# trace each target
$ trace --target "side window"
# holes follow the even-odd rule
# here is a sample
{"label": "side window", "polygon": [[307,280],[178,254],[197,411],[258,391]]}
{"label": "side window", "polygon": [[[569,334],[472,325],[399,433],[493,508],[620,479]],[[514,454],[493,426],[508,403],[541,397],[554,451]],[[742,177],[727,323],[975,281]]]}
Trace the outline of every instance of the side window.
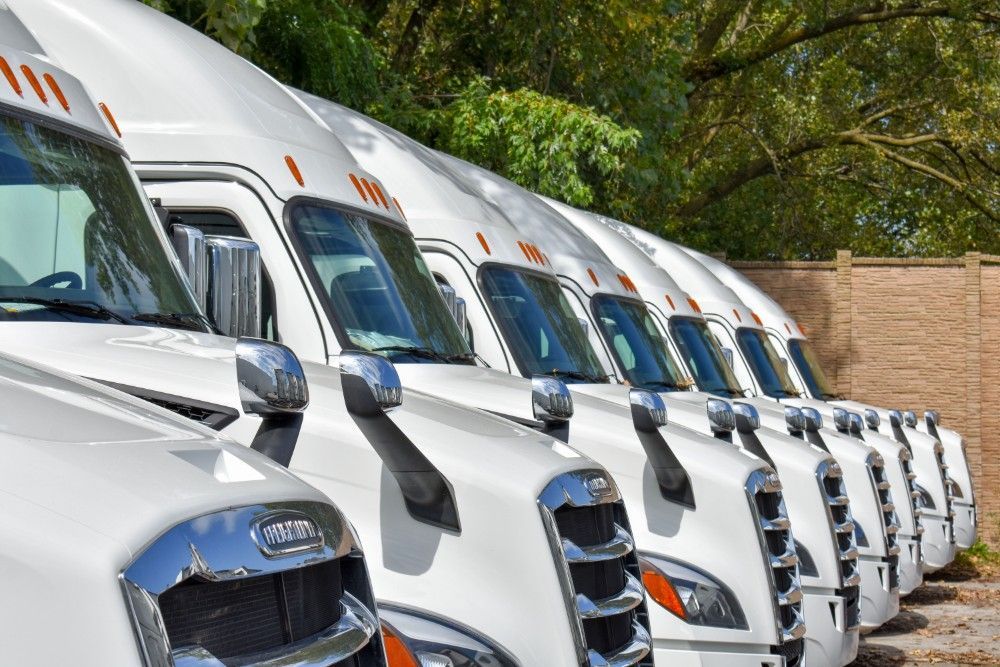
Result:
{"label": "side window", "polygon": [[[171,210],[171,221],[197,228],[206,235],[230,236],[251,239],[237,218],[231,212],[215,210],[192,210]],[[266,267],[262,265],[261,292],[262,337],[275,341],[279,340],[276,311],[275,292]]]}
{"label": "side window", "polygon": [[756,394],[756,387],[749,369],[744,361],[738,346],[732,335],[726,327],[717,321],[708,320],[709,330],[713,333],[726,354],[727,358],[732,358],[733,362],[733,369],[741,388],[753,388]]}

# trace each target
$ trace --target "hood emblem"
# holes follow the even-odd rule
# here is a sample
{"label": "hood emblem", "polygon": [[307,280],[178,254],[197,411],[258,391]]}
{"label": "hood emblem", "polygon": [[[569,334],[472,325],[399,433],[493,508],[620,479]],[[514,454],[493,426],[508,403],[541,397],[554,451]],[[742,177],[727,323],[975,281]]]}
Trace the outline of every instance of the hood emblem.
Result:
{"label": "hood emblem", "polygon": [[593,497],[598,498],[604,497],[612,495],[613,490],[609,481],[602,475],[595,474],[586,478],[585,485]]}
{"label": "hood emblem", "polygon": [[260,551],[267,558],[279,557],[306,551],[319,550],[324,546],[324,534],[315,520],[303,513],[292,511],[279,511],[264,514],[254,519],[251,525],[251,534]]}

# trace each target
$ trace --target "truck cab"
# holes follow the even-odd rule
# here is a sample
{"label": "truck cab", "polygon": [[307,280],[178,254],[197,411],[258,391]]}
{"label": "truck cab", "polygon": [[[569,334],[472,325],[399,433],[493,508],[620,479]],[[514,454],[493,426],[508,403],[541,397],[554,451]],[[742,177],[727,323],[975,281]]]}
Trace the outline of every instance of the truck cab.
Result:
{"label": "truck cab", "polygon": [[[798,323],[776,302],[743,275],[722,262],[689,249],[685,250],[731,287],[741,299],[761,317],[770,339],[789,371],[789,376],[806,398],[828,402],[832,405],[864,414],[869,409],[888,418],[889,410],[860,402],[844,399],[837,394],[828,380],[813,346]],[[974,490],[963,437],[955,431],[941,426],[939,412],[927,409],[920,420],[915,413],[903,412],[903,427],[931,435],[942,445],[953,498],[955,540],[957,548],[965,550],[977,541],[977,517]]]}
{"label": "truck cab", "polygon": [[[650,664],[647,617],[628,519],[616,485],[604,469],[568,446],[538,431],[403,387],[386,358],[338,349],[328,364],[326,345],[336,334],[318,321],[284,319],[272,306],[311,303],[306,293],[279,290],[277,248],[269,243],[263,257],[264,274],[280,292],[259,298],[269,282],[257,279],[261,258],[256,245],[211,229],[207,235],[150,203],[128,161],[136,158],[143,175],[188,214],[203,213],[211,220],[244,218],[275,234],[288,202],[318,239],[324,221],[341,220],[360,230],[377,218],[389,229],[400,222],[385,204],[362,200],[353,180],[372,193],[379,182],[364,172],[280,85],[209,39],[138,2],[90,2],[84,17],[75,2],[11,2],[5,21],[24,21],[53,58],[101,90],[101,104],[92,104],[81,89],[43,90],[44,98],[16,68],[0,84],[3,100],[34,105],[31,120],[7,126],[1,224],[10,230],[0,248],[3,264],[18,270],[0,281],[0,337],[6,349],[96,380],[184,416],[266,454],[336,499],[351,517],[366,548],[374,591],[387,612],[383,632],[399,664],[466,662],[514,665]],[[308,375],[311,408],[293,416],[261,404],[251,386],[286,402],[300,396]],[[282,346],[246,334],[275,337],[302,350],[304,374],[289,373]],[[273,371],[236,387],[232,374],[254,368],[254,359]],[[114,15],[118,30],[111,40],[89,12]],[[276,136],[259,130],[268,123],[287,132]]]}
{"label": "truck cab", "polygon": [[[760,316],[745,306],[731,289],[680,247],[635,227],[628,227],[629,237],[660,266],[667,270],[680,286],[698,300],[712,332],[733,362],[734,371],[740,383],[758,396],[759,401],[769,400],[796,406],[812,407],[831,420],[839,430],[851,433],[851,422],[862,418],[852,418],[847,410],[842,413],[835,412],[834,407],[821,401],[802,398],[768,337]],[[881,426],[881,432],[906,447],[910,456],[909,462],[917,476],[918,488],[930,488],[938,507],[945,508],[948,501],[944,472],[935,452],[941,448],[933,439],[910,429],[909,435],[901,430],[897,438],[891,427]],[[924,572],[942,567],[954,558],[954,546],[950,519],[944,509],[935,512],[925,509],[921,517],[925,530],[921,538],[920,555],[914,550],[905,554],[913,564],[919,556],[923,556],[921,568]],[[863,427],[854,430],[864,436]]]}

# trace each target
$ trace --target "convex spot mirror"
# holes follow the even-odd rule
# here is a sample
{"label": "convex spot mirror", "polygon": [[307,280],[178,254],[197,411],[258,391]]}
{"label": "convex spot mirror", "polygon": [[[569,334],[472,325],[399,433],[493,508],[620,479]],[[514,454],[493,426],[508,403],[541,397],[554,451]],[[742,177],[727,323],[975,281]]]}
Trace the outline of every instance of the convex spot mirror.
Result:
{"label": "convex spot mirror", "polygon": [[385,412],[402,404],[402,385],[397,371],[392,363],[384,357],[374,354],[355,351],[343,351],[339,358],[340,369],[342,374],[356,377],[362,380],[368,388],[378,408]]}
{"label": "convex spot mirror", "polygon": [[269,341],[245,337],[237,340],[235,349],[238,385],[243,410],[247,413],[269,416],[299,412],[305,409],[309,402],[308,389],[304,371],[299,360],[292,350],[283,345]]}

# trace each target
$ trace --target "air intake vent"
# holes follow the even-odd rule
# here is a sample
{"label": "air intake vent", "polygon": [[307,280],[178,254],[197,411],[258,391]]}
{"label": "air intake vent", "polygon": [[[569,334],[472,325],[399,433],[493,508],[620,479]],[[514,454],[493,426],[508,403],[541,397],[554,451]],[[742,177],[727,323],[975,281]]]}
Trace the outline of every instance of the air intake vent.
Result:
{"label": "air intake vent", "polygon": [[946,496],[946,510],[947,521],[949,529],[949,540],[953,545],[956,540],[954,525],[954,521],[956,514],[954,507],[954,502],[955,498],[954,494],[953,483],[948,472],[949,467],[944,458],[944,447],[937,441],[934,449],[937,462],[945,488]]}
{"label": "air intake vent", "polygon": [[746,482],[746,489],[751,505],[751,509],[758,522],[758,532],[764,552],[774,594],[776,618],[781,641],[780,654],[786,656],[786,664],[790,666],[797,665],[802,655],[802,638],[805,632],[801,602],[802,596],[799,572],[799,563],[791,528],[778,477],[773,471],[757,470],[752,473]]}
{"label": "air intake vent", "polygon": [[200,423],[214,430],[221,430],[237,419],[240,415],[236,410],[228,407],[164,393],[152,390],[95,379],[97,382],[159,406],[190,420]]}
{"label": "air intake vent", "polygon": [[[312,664],[328,666],[385,665],[381,644],[377,639],[378,623],[363,558],[338,512],[330,506],[317,503],[291,503],[235,509],[201,517],[175,527],[151,545],[121,576],[148,666],[182,665]],[[308,543],[294,539],[281,553],[273,540],[264,548],[259,527],[265,519],[271,532],[283,522],[316,531]]]}
{"label": "air intake vent", "polygon": [[853,518],[849,506],[849,501],[843,481],[841,468],[834,460],[828,460],[821,463],[817,469],[817,477],[827,505],[831,528],[837,547],[837,556],[840,561],[842,585],[845,588],[859,585],[861,580],[857,559],[858,555]]}
{"label": "air intake vent", "polygon": [[581,665],[597,667],[607,665],[652,667],[652,647],[641,575],[625,509],[616,488],[602,470],[566,473],[552,481],[539,498],[539,506],[561,577],[572,627],[577,635],[578,658]]}
{"label": "air intake vent", "polygon": [[868,465],[870,477],[876,491],[883,521],[883,532],[885,539],[889,576],[890,590],[899,588],[899,561],[900,547],[898,541],[898,535],[900,524],[895,509],[891,492],[891,485],[886,474],[883,458],[876,453],[869,456]]}

